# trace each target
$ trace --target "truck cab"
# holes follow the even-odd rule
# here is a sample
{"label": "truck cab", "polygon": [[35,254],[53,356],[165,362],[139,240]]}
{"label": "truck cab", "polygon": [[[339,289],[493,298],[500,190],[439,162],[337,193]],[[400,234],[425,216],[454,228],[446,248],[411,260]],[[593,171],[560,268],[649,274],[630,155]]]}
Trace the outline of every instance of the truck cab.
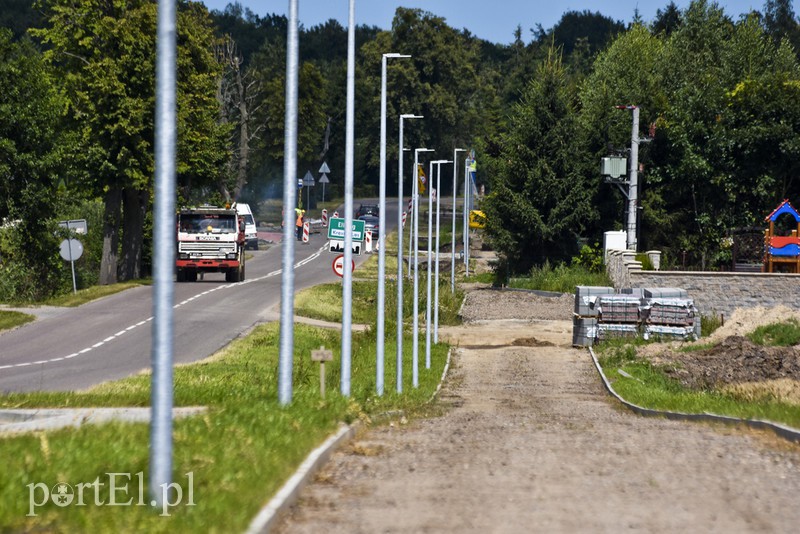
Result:
{"label": "truck cab", "polygon": [[197,281],[198,273],[213,272],[225,272],[226,282],[240,282],[245,280],[245,226],[244,219],[239,217],[236,210],[220,208],[212,206],[204,206],[197,208],[180,209],[177,220],[176,277],[177,282]]}

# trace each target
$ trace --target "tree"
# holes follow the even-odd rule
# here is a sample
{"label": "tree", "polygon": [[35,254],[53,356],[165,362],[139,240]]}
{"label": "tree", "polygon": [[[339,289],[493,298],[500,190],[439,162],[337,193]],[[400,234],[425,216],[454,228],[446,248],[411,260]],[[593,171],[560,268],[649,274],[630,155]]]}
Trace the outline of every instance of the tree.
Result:
{"label": "tree", "polygon": [[36,300],[50,296],[58,290],[60,268],[55,237],[53,215],[56,198],[61,145],[60,132],[60,112],[64,102],[42,57],[28,39],[13,43],[11,31],[0,29],[0,101],[0,222],[7,224],[6,241],[0,245],[0,300]]}
{"label": "tree", "polygon": [[548,59],[542,63],[535,78],[531,80],[520,101],[514,108],[509,132],[501,137],[501,155],[488,163],[492,171],[490,194],[484,200],[483,207],[487,217],[487,232],[510,272],[525,272],[533,265],[549,259],[566,259],[577,250],[577,238],[594,216],[590,205],[591,195],[586,183],[586,169],[582,166],[579,147],[574,94],[569,93],[567,79],[559,54],[552,48]]}
{"label": "tree", "polygon": [[[590,75],[580,87],[580,130],[595,170],[601,158],[612,155],[625,155],[630,144],[631,132],[631,113],[615,108],[621,105],[637,105],[640,109],[640,124],[645,125],[656,122],[664,101],[660,73],[655,69],[663,52],[663,42],[642,25],[634,25],[630,30],[622,34],[605,50],[598,55]],[[597,226],[590,228],[590,239],[599,240],[603,231],[619,227],[625,219],[626,200],[614,186],[602,182],[599,173],[595,171],[590,186],[594,194],[594,204],[599,214]],[[665,217],[657,198],[652,196],[644,197],[640,195],[640,199],[661,218]],[[646,161],[646,150],[640,150],[640,161]],[[643,189],[649,195],[655,193],[648,188]],[[649,180],[649,173],[639,177]],[[654,212],[647,211],[648,218]]]}
{"label": "tree", "polygon": [[[359,103],[356,120],[359,125],[357,145],[365,148],[360,155],[364,174],[376,179],[378,175],[379,153],[378,135],[380,116],[381,56],[386,51],[409,54],[412,58],[391,60],[388,71],[387,126],[389,132],[396,131],[400,113],[415,113],[425,116],[424,124],[409,128],[405,133],[407,146],[425,146],[436,149],[443,156],[450,154],[455,146],[464,146],[478,132],[490,129],[481,107],[485,86],[477,74],[480,62],[478,42],[449,27],[441,17],[416,9],[397,8],[391,32],[383,32],[362,47],[357,74],[356,98]],[[387,145],[387,157],[397,162],[397,143]],[[396,177],[393,166],[389,166],[388,176]]]}
{"label": "tree", "polygon": [[792,45],[796,51],[800,51],[800,26],[792,8],[792,2],[789,0],[766,0],[764,8],[764,25],[767,32],[777,44],[783,39],[787,39]]}
{"label": "tree", "polygon": [[[77,3],[69,0],[50,0],[42,3],[48,10],[48,27],[32,32],[49,46],[45,57],[60,70],[69,102],[68,113],[75,143],[70,156],[78,173],[73,185],[88,197],[103,196],[105,209],[100,284],[140,277],[145,241],[146,216],[152,195],[154,115],[156,4],[153,0],[89,0]],[[214,42],[207,10],[196,2],[181,2],[178,14],[178,74],[178,167],[179,179],[212,179],[221,169],[222,154],[221,137],[216,121],[218,111],[215,95],[219,66],[214,60],[213,49]]]}
{"label": "tree", "polygon": [[668,36],[678,29],[681,23],[681,18],[680,11],[674,1],[670,1],[663,11],[661,9],[657,9],[656,16],[651,26],[653,33],[657,35],[661,34]]}

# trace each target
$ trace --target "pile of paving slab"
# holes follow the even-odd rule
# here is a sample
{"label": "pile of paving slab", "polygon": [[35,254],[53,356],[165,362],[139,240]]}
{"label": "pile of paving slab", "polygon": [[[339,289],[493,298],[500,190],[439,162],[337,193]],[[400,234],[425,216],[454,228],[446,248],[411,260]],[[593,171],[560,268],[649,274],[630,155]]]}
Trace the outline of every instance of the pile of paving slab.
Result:
{"label": "pile of paving slab", "polygon": [[585,286],[576,286],[573,324],[573,346],[590,346],[599,341],[617,337],[641,337],[645,339],[690,340],[700,338],[701,319],[692,299],[683,288],[626,288],[618,291],[611,287]]}

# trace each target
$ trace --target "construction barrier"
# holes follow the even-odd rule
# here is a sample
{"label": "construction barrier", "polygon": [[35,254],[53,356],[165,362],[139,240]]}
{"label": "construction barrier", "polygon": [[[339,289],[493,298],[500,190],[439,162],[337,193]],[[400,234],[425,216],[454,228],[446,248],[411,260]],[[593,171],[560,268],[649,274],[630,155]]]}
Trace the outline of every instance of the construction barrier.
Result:
{"label": "construction barrier", "polygon": [[365,249],[367,253],[371,253],[372,251],[372,233],[369,229],[365,233]]}
{"label": "construction barrier", "polygon": [[322,224],[323,228],[328,226],[328,214],[327,209],[323,209],[321,213]]}
{"label": "construction barrier", "polygon": [[303,225],[303,229],[302,242],[304,243],[309,243],[310,223],[306,221]]}
{"label": "construction barrier", "polygon": [[402,228],[404,229],[407,218],[407,212],[404,211],[402,217]]}

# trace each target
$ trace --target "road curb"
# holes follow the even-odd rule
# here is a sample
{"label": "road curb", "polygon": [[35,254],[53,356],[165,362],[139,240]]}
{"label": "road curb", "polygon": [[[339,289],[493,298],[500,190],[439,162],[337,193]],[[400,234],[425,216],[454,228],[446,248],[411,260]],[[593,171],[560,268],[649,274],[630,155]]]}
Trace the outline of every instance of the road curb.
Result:
{"label": "road curb", "polygon": [[247,528],[246,534],[268,533],[282,515],[286,511],[296,502],[300,492],[304,486],[308,484],[312,477],[324,464],[336,449],[355,435],[358,424],[348,425],[342,424],[337,432],[329,437],[319,446],[310,453],[296,471],[284,484],[275,495],[259,512]]}
{"label": "road curb", "polygon": [[595,366],[603,382],[605,389],[623,405],[639,415],[653,417],[662,417],[673,420],[719,422],[730,424],[742,424],[755,429],[770,430],[783,439],[794,442],[800,442],[800,430],[774,422],[763,420],[745,419],[708,413],[697,414],[650,409],[636,405],[625,400],[614,390],[604,373],[592,348],[589,346],[588,350]]}
{"label": "road curb", "polygon": [[[356,433],[359,423],[351,425],[342,424],[337,432],[329,437],[319,446],[310,453],[289,480],[284,484],[270,501],[263,507],[252,521],[244,534],[252,534],[267,533],[290,507],[297,501],[300,491],[306,486],[313,476],[327,461],[332,453],[344,443],[350,440]],[[451,347],[448,353],[444,369],[438,385],[428,402],[432,402],[439,393],[450,366],[452,353],[455,349]]]}

